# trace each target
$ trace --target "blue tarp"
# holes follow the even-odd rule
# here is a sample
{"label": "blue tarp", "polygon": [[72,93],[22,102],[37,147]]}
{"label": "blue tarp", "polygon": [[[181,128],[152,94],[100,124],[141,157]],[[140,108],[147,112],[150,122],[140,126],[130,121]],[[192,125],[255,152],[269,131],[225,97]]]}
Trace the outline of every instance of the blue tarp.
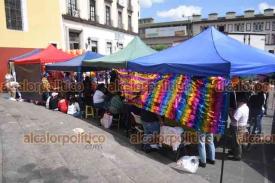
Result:
{"label": "blue tarp", "polygon": [[135,71],[142,72],[172,73],[201,76],[224,76],[260,74],[275,72],[275,57],[274,55],[242,43],[234,39],[229,37],[215,29],[214,27],[211,27],[192,38],[176,46],[151,55],[139,58],[132,61],[128,62],[128,69]]}
{"label": "blue tarp", "polygon": [[33,55],[37,54],[43,50],[41,49],[35,49],[31,51],[19,56],[10,58],[9,61],[13,62],[19,60],[19,59],[23,59]]}
{"label": "blue tarp", "polygon": [[103,55],[90,51],[87,52],[68,61],[62,62],[61,62],[53,64],[46,65],[46,70],[53,70],[64,71],[68,71],[83,72],[88,71],[92,69],[92,66],[83,66],[83,62],[84,60],[93,59],[99,58],[103,56]]}

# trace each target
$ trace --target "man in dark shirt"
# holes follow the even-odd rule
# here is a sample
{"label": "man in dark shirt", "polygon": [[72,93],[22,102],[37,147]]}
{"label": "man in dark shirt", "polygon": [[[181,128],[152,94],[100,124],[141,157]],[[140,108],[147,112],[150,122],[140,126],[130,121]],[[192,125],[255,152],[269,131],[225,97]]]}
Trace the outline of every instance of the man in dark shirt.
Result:
{"label": "man in dark shirt", "polygon": [[[144,132],[143,143],[143,149],[145,152],[149,152],[153,149],[151,148],[157,148],[155,135],[156,136],[160,131],[160,127],[161,117],[156,114],[149,111],[143,109],[141,112],[141,119],[143,123]],[[155,142],[152,142],[153,141]]]}
{"label": "man in dark shirt", "polygon": [[249,100],[248,105],[250,113],[249,116],[250,120],[249,120],[253,126],[252,133],[254,134],[256,131],[257,130],[259,134],[262,133],[262,125],[261,123],[263,115],[264,104],[265,100],[263,92],[259,92],[256,94],[251,96]]}

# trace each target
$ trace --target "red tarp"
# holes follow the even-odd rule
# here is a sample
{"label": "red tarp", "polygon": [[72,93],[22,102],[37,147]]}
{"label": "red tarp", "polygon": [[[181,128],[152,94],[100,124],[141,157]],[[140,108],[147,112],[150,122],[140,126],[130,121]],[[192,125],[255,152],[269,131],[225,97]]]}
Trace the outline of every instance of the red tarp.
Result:
{"label": "red tarp", "polygon": [[72,59],[75,56],[73,56],[62,51],[58,49],[52,45],[49,45],[47,48],[42,51],[38,53],[22,59],[20,59],[14,62],[16,64],[33,64],[38,63],[43,64],[50,63],[61,62]]}

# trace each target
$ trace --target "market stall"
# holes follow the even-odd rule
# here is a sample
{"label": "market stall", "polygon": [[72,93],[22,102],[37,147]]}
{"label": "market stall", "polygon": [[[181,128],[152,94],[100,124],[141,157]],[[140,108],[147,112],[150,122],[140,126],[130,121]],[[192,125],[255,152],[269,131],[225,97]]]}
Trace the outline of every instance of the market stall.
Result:
{"label": "market stall", "polygon": [[13,76],[16,82],[16,75],[15,71],[14,62],[20,59],[26,58],[33,55],[37,54],[43,50],[41,49],[35,49],[31,51],[19,56],[10,58],[9,61],[9,71]]}
{"label": "market stall", "polygon": [[40,101],[41,100],[40,89],[41,80],[43,71],[44,71],[44,66],[47,64],[58,62],[62,62],[73,58],[74,57],[62,51],[51,45],[50,44],[47,48],[34,54],[30,54],[29,56],[17,59],[14,62],[15,69],[17,80],[21,85],[21,89],[22,97],[23,99]]}
{"label": "market stall", "polygon": [[[147,73],[147,80],[156,74],[155,78],[162,78],[159,80],[153,78],[154,89],[147,92],[143,93],[140,101],[142,108],[177,121],[182,125],[186,125],[193,128],[197,131],[217,133],[223,134],[226,129],[229,98],[226,90],[216,90],[217,88],[224,89],[229,82],[226,81],[232,76],[240,76],[262,74],[275,72],[275,56],[264,51],[251,47],[231,38],[220,32],[212,26],[203,32],[179,45],[160,52],[128,62],[128,70],[135,71],[126,82],[136,82],[140,79],[137,72]],[[160,92],[164,82],[168,78],[178,78],[176,79],[171,79],[169,90],[162,90],[165,92]],[[223,157],[221,172],[221,183],[223,179],[223,175],[224,155]],[[179,90],[175,92],[175,88],[179,88],[174,84],[177,83],[186,87],[178,87],[184,90]],[[176,98],[174,104],[170,99]],[[198,78],[193,76],[204,76]],[[219,77],[212,76],[223,76],[223,78]],[[193,84],[189,85],[190,80]],[[226,152],[224,147],[223,153]],[[225,83],[221,85],[217,83]],[[175,109],[169,111],[170,108]]]}
{"label": "market stall", "polygon": [[211,27],[192,38],[176,46],[154,54],[131,61],[128,64],[128,69],[139,72],[162,73],[184,74],[198,76],[232,76],[237,75],[237,76],[258,74],[271,73],[275,71],[275,57],[274,55],[242,43],[232,38],[231,38],[220,32],[213,27]]}
{"label": "market stall", "polygon": [[114,68],[126,68],[127,66],[127,62],[137,58],[155,53],[156,51],[147,46],[139,37],[135,37],[125,48],[117,52],[107,56],[96,59],[88,59],[84,60],[83,65],[98,68],[102,68],[102,70],[106,70]]}
{"label": "market stall", "polygon": [[84,66],[83,63],[84,60],[94,59],[102,57],[103,55],[90,51],[87,51],[87,52],[70,60],[63,62],[56,63],[48,65],[46,65],[46,70],[51,71],[55,70],[58,71],[69,71],[80,72],[84,72],[89,71],[95,69],[93,66]]}

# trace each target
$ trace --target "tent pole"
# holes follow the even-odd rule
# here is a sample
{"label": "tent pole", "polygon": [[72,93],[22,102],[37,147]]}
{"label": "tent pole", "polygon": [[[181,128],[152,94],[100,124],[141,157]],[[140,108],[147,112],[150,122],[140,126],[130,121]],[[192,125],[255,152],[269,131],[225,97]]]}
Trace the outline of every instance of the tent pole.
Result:
{"label": "tent pole", "polygon": [[[223,141],[223,146],[222,159],[221,170],[220,179],[220,183],[223,183],[223,176],[224,168],[225,154],[226,142],[226,138],[224,142]],[[225,135],[227,130],[227,125],[226,124]]]}
{"label": "tent pole", "polygon": [[[226,156],[225,152],[227,140],[227,139],[226,135],[223,143],[222,161],[221,168],[220,179],[220,183],[223,183],[223,178],[224,168],[225,156]],[[229,92],[225,92],[227,93],[227,102],[226,106],[227,110],[227,113],[226,118],[227,116],[225,127],[224,133],[225,135],[227,134],[228,126],[228,115],[230,104],[229,106],[230,100],[230,94]]]}

